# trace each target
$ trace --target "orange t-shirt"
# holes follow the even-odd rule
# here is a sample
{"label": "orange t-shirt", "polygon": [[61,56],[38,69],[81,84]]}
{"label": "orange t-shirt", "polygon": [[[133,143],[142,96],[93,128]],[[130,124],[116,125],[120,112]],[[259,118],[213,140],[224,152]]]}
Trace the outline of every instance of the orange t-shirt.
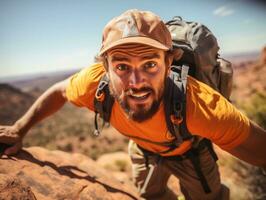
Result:
{"label": "orange t-shirt", "polygon": [[[247,117],[240,112],[229,102],[225,98],[208,86],[189,76],[187,83],[187,106],[186,110],[187,118],[187,125],[188,129],[192,134],[207,138],[222,148],[226,150],[232,149],[240,144],[248,137],[250,125]],[[160,106],[159,109],[152,118],[140,123],[129,119],[117,101],[115,101],[111,115],[110,124],[122,134],[129,136],[133,136],[131,139],[144,148],[153,152],[161,152],[167,150],[167,147],[137,139],[137,137],[156,142],[169,142],[175,139],[171,135],[167,128],[164,111],[164,107],[163,102]],[[89,67],[84,69],[70,78],[69,84],[66,90],[66,94],[69,101],[80,107],[86,107],[94,111],[94,106],[93,102],[95,93],[99,82],[105,71],[103,65],[100,63],[96,63]],[[165,156],[178,155],[182,154],[191,147],[191,141],[185,141],[180,147],[169,153],[163,154]]]}

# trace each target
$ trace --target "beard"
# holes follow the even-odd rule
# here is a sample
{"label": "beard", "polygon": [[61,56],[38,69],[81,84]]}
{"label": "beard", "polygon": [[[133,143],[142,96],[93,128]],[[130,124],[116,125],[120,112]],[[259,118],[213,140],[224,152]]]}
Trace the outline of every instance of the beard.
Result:
{"label": "beard", "polygon": [[130,98],[129,95],[132,91],[137,92],[149,92],[150,94],[151,95],[155,97],[156,93],[155,92],[152,88],[148,87],[143,87],[139,89],[130,89],[122,91],[120,95],[116,93],[111,83],[109,81],[109,89],[110,93],[118,102],[129,118],[137,122],[142,122],[146,120],[151,118],[158,110],[163,96],[163,88],[161,88],[158,92],[158,97],[154,99],[150,105],[139,104],[135,105],[135,109],[131,108],[130,103],[129,105],[128,99]]}

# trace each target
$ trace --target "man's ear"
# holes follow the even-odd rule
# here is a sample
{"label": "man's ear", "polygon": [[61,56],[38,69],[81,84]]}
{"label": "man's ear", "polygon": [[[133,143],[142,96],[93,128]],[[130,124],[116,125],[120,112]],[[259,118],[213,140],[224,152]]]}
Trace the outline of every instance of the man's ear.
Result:
{"label": "man's ear", "polygon": [[178,49],[176,49],[171,50],[173,51],[167,52],[166,57],[166,62],[167,66],[173,65],[172,64],[174,60],[176,61],[179,60],[182,56],[184,52],[182,49],[176,48]]}
{"label": "man's ear", "polygon": [[173,50],[173,60],[178,61],[183,55],[184,51],[182,49],[178,48],[174,49]]}
{"label": "man's ear", "polygon": [[165,74],[169,75],[171,66],[174,60],[176,61],[180,59],[181,59],[181,58],[183,55],[184,51],[181,49],[177,48],[172,50],[168,52],[167,51],[166,58],[167,73]]}
{"label": "man's ear", "polygon": [[103,64],[106,72],[108,72],[109,71],[108,66],[108,60],[106,55],[103,59]]}

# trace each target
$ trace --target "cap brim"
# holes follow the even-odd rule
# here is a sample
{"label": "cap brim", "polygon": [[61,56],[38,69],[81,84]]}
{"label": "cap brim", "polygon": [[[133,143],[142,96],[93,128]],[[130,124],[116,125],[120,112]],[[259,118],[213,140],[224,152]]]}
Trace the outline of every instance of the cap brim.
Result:
{"label": "cap brim", "polygon": [[164,45],[157,41],[147,37],[142,36],[138,36],[136,37],[131,37],[123,38],[114,42],[109,45],[106,46],[100,50],[99,54],[100,56],[107,51],[117,46],[125,44],[133,43],[142,44],[154,47],[159,49],[167,51],[172,47],[168,47]]}

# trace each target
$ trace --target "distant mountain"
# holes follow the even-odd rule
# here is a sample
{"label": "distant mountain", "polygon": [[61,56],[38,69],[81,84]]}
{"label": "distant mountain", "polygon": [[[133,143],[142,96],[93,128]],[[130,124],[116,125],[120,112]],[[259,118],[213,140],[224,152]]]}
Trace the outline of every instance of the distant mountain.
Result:
{"label": "distant mountain", "polygon": [[78,71],[80,70],[78,69],[74,70],[62,71],[57,72],[53,72],[37,74],[26,75],[18,76],[13,76],[9,77],[1,78],[0,83],[7,83],[15,87],[27,92],[34,90],[36,91],[37,90],[42,92],[55,83],[59,81],[63,80],[67,78]]}
{"label": "distant mountain", "polygon": [[33,96],[14,87],[10,85],[6,84],[0,84],[0,124],[2,125],[7,124],[11,124],[21,116],[30,106],[33,102],[34,101],[34,97]]}
{"label": "distant mountain", "polygon": [[259,59],[260,53],[259,51],[254,51],[250,52],[237,53],[231,54],[222,54],[222,58],[223,57],[228,60],[235,65],[238,65],[242,63],[253,62]]}
{"label": "distant mountain", "polygon": [[[258,55],[256,59],[255,60],[251,60],[244,62],[244,61],[237,63],[233,63],[234,71],[234,89],[232,97],[232,99],[239,103],[243,102],[247,103],[254,94],[259,93],[265,94],[266,92],[266,84],[265,80],[266,76],[266,46]],[[250,59],[252,58],[251,54],[249,58],[248,56],[246,59]]]}

